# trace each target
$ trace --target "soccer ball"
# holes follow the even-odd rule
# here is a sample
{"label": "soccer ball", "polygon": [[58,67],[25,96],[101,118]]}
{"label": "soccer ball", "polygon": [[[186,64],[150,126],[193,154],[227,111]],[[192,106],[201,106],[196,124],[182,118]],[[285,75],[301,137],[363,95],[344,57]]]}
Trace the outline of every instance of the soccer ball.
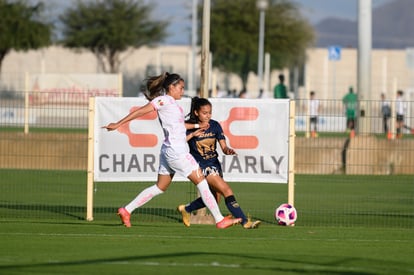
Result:
{"label": "soccer ball", "polygon": [[279,225],[288,226],[294,226],[294,224],[297,218],[297,212],[293,205],[287,204],[289,203],[286,203],[282,204],[276,209],[275,214],[275,218]]}

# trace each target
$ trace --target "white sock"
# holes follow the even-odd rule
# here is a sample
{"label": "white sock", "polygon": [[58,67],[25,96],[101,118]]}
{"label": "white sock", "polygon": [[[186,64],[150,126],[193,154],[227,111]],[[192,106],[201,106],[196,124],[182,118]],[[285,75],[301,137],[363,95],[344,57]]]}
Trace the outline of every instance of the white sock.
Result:
{"label": "white sock", "polygon": [[214,218],[216,222],[217,223],[221,221],[224,218],[221,213],[217,203],[209,188],[207,181],[205,179],[196,185],[200,193],[202,199],[204,203],[210,211]]}
{"label": "white sock", "polygon": [[165,192],[161,190],[161,188],[160,190],[156,184],[152,186],[145,189],[140,193],[138,194],[136,198],[131,201],[125,208],[129,213],[131,213],[136,209],[140,207],[149,201],[154,197],[163,193]]}

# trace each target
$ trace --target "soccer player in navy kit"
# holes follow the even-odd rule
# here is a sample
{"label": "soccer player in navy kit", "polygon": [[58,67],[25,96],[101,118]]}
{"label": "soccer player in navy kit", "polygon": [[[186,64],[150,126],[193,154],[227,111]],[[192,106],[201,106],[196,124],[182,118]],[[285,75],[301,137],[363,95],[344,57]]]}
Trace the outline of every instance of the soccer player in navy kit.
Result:
{"label": "soccer player in navy kit", "polygon": [[[224,196],[226,205],[228,209],[234,217],[242,219],[241,223],[244,228],[248,229],[257,228],[261,221],[252,221],[245,216],[236,199],[231,188],[223,179],[223,174],[221,165],[218,158],[217,145],[217,141],[225,155],[235,155],[236,153],[233,149],[227,146],[224,134],[221,125],[216,121],[211,119],[212,111],[212,105],[207,99],[203,98],[193,97],[191,105],[191,109],[188,120],[186,122],[188,143],[190,148],[190,152],[199,164],[208,183],[213,192],[218,192]],[[187,205],[179,205],[178,210],[182,215],[184,226],[190,226],[190,213],[194,211],[205,207],[203,200],[199,198]]]}

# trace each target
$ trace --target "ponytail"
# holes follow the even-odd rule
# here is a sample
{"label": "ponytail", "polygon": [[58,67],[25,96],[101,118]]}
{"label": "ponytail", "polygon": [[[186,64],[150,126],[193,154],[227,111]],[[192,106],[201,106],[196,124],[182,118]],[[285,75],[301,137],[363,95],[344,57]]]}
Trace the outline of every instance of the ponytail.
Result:
{"label": "ponytail", "polygon": [[147,99],[151,101],[153,99],[159,96],[163,95],[167,93],[170,85],[174,85],[180,81],[185,81],[177,74],[171,74],[167,72],[160,74],[162,75],[149,77],[145,80],[147,81],[146,88],[147,88],[145,93],[144,94]]}

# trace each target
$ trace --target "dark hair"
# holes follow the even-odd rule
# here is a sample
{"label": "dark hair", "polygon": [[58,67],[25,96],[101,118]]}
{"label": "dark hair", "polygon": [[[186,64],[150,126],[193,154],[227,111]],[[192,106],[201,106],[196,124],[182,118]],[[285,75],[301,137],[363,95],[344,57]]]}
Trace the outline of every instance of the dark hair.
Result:
{"label": "dark hair", "polygon": [[149,77],[145,80],[147,81],[146,87],[147,91],[143,93],[148,100],[151,100],[155,98],[168,92],[168,87],[171,85],[176,85],[179,81],[184,81],[179,74],[171,74],[167,72],[160,74],[162,75]]}
{"label": "dark hair", "polygon": [[207,99],[205,98],[193,97],[191,103],[191,107],[190,111],[187,115],[187,120],[184,122],[191,123],[197,123],[199,122],[198,118],[195,113],[195,111],[199,111],[201,108],[202,107],[207,105],[212,106],[211,102]]}

